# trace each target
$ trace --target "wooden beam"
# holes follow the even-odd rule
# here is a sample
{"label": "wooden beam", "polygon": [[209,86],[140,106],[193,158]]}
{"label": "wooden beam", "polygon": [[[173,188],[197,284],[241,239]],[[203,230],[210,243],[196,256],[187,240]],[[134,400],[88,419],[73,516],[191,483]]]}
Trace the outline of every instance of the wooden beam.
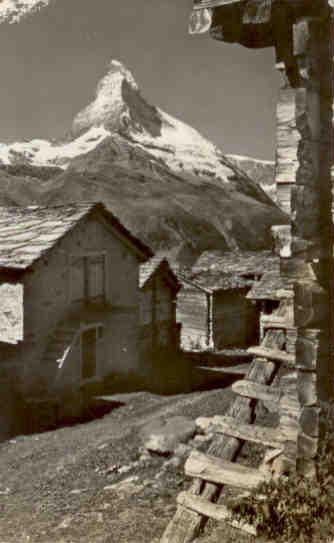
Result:
{"label": "wooden beam", "polygon": [[228,508],[223,505],[218,505],[210,502],[200,497],[187,492],[181,492],[177,498],[177,503],[182,506],[206,517],[214,519],[218,521],[225,521],[233,527],[241,530],[251,535],[257,536],[257,530],[254,526],[247,523],[243,523],[233,518],[232,512]]}
{"label": "wooden beam", "polygon": [[271,349],[258,346],[248,348],[248,353],[260,358],[265,358],[272,361],[281,363],[285,363],[289,366],[295,365],[295,356],[286,352],[287,351],[283,351],[276,349]]}
{"label": "wooden beam", "polygon": [[185,465],[185,472],[187,476],[195,477],[218,484],[225,484],[244,489],[251,489],[255,488],[260,484],[271,479],[268,475],[261,472],[257,469],[247,467],[236,463],[223,460],[219,458],[196,451],[192,451]]}
{"label": "wooden beam", "polygon": [[199,9],[212,8],[220,7],[224,5],[239,4],[241,0],[197,0],[199,1],[195,1],[193,8],[195,10]]}
{"label": "wooden beam", "polygon": [[279,428],[273,428],[251,424],[247,424],[237,421],[234,417],[226,416],[214,416],[210,421],[208,429],[211,432],[220,433],[245,441],[262,444],[266,447],[279,448],[286,439],[284,434],[280,433]]}
{"label": "wooden beam", "polygon": [[213,372],[224,375],[237,375],[241,376],[246,375],[249,370],[250,366],[250,364],[241,364],[239,365],[231,366],[219,367],[201,366],[197,366],[197,368],[203,371]]}
{"label": "wooden beam", "polygon": [[240,396],[252,399],[263,401],[269,401],[275,403],[278,408],[279,397],[280,393],[278,388],[275,388],[245,379],[233,383],[232,388],[233,392],[234,392]]}

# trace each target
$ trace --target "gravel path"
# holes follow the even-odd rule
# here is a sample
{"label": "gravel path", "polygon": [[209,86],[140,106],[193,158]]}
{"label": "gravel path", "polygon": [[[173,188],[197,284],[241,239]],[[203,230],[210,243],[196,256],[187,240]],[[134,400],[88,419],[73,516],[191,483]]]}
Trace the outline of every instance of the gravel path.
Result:
{"label": "gravel path", "polygon": [[141,427],[157,418],[184,415],[193,418],[225,412],[232,395],[230,388],[211,391],[166,397],[145,393],[125,394],[112,397],[118,406],[102,418],[91,422],[36,435],[22,436],[0,445],[1,474],[0,479],[0,543],[148,543],[162,531],[175,509],[175,497],[182,487],[187,486],[181,465],[162,469],[167,460],[157,455],[144,462],[138,462],[141,439]]}

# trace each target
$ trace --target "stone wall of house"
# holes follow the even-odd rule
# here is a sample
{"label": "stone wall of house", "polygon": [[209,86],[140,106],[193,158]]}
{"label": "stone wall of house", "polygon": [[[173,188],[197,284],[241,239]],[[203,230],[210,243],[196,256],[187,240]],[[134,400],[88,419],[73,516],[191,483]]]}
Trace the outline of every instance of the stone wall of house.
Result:
{"label": "stone wall of house", "polygon": [[[111,373],[115,370],[125,372],[135,371],[138,364],[138,302],[139,298],[138,277],[138,261],[133,251],[116,236],[108,225],[103,224],[96,218],[90,217],[80,223],[65,237],[58,244],[50,253],[36,263],[31,271],[25,275],[24,290],[25,339],[24,343],[21,378],[25,390],[31,394],[35,389],[38,394],[39,389],[56,382],[59,389],[79,385],[78,378],[80,374],[80,356],[74,351],[67,361],[66,367],[59,373],[57,366],[43,365],[43,360],[50,341],[60,323],[70,321],[70,325],[77,329],[85,324],[102,323],[104,332],[101,347],[99,370],[101,375]],[[71,258],[75,255],[79,256],[93,251],[106,253],[106,306],[95,307],[82,313],[80,303],[71,301]]]}

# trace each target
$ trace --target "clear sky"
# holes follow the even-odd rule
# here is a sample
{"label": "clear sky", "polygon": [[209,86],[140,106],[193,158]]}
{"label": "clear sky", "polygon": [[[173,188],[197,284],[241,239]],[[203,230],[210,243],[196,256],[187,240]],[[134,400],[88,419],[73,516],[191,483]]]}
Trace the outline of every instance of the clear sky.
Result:
{"label": "clear sky", "polygon": [[207,36],[189,36],[187,29],[192,0],[51,0],[50,6],[16,24],[2,24],[0,28],[0,72],[1,76],[0,97],[0,141],[9,141],[37,138],[59,138],[67,132],[76,113],[91,100],[98,80],[102,77],[111,58],[122,61],[133,73],[145,97],[152,103],[195,127],[215,142],[227,153],[247,154],[260,158],[273,159],[274,149],[275,105],[279,82],[278,76],[275,72],[273,49],[253,51],[238,46],[216,42]]}

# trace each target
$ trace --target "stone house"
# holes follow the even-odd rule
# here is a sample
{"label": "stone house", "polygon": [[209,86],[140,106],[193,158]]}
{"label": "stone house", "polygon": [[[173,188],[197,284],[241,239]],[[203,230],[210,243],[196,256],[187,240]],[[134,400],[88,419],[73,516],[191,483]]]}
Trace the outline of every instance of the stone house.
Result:
{"label": "stone house", "polygon": [[142,371],[139,353],[139,269],[141,264],[153,256],[152,251],[124,227],[118,219],[101,204],[83,203],[46,207],[0,207],[0,290],[1,302],[0,315],[1,385],[6,391],[13,387],[19,396],[32,404],[52,400],[58,417],[67,416],[78,410],[84,393],[90,388],[98,390],[105,377],[113,373],[129,375]]}
{"label": "stone house", "polygon": [[205,251],[192,268],[191,272],[182,278],[182,288],[178,296],[177,311],[177,318],[182,323],[181,340],[182,348],[186,350],[218,350],[234,348],[243,348],[258,343],[259,336],[260,307],[247,298],[247,294],[253,285],[260,280],[263,274],[279,265],[279,259],[270,251],[235,253],[222,253],[218,251]]}

